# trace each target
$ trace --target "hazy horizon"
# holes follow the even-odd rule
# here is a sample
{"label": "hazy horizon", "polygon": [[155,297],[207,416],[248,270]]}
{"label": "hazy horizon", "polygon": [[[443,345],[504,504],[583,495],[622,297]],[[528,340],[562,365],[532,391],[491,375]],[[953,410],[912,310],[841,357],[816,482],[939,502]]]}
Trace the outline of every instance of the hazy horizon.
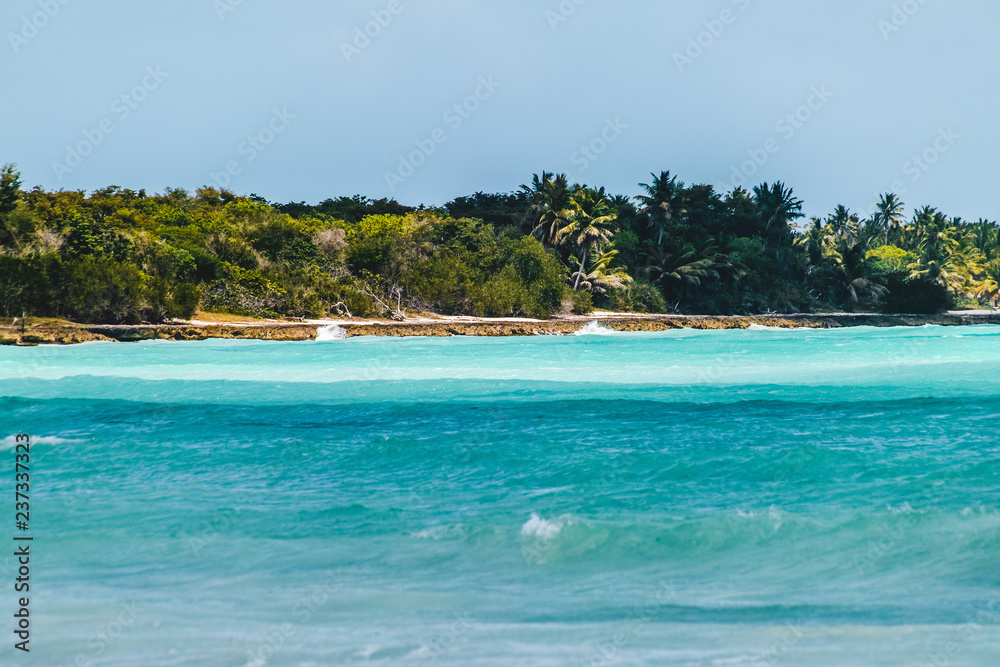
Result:
{"label": "hazy horizon", "polygon": [[5,106],[0,162],[17,162],[27,186],[90,191],[111,185],[161,192],[168,187],[226,186],[240,194],[256,193],[272,201],[308,201],[358,194],[432,206],[478,191],[510,192],[540,171],[568,172],[572,180],[635,196],[650,173],[669,169],[685,182],[730,187],[745,176],[744,186],[782,179],[805,201],[805,214],[823,216],[840,203],[866,213],[882,191],[898,192],[909,210],[927,204],[964,219],[1000,218],[1000,202],[991,189],[1000,141],[992,127],[999,95],[992,86],[1000,57],[991,40],[1000,7],[981,0],[951,3],[850,0],[830,5],[725,0],[689,5],[642,0],[613,6],[586,0],[494,4],[448,0],[429,6],[405,0],[267,3],[238,0],[182,0],[163,6],[108,0],[97,8],[69,0],[11,0],[0,9],[5,41],[0,58],[20,104]]}

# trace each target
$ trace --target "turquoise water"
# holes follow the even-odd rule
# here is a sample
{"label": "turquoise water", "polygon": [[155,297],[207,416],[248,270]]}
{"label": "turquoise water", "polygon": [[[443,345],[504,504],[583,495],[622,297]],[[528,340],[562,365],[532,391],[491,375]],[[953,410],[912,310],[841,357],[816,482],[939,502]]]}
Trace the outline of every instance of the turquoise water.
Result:
{"label": "turquoise water", "polygon": [[[223,341],[0,348],[0,436],[32,433],[32,654],[12,650],[12,556],[0,556],[0,609],[7,620],[0,660],[5,665],[885,665],[996,665],[1000,649],[1000,326],[958,328],[718,331],[491,339],[356,339],[298,343]],[[0,442],[0,455],[13,462],[13,437]],[[0,483],[13,496],[12,471]]]}

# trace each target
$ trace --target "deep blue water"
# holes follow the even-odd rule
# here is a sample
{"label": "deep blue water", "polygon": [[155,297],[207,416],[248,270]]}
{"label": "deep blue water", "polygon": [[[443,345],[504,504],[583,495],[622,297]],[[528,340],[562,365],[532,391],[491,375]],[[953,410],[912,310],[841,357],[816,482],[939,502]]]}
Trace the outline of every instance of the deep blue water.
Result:
{"label": "deep blue water", "polygon": [[356,339],[301,343],[223,341],[0,348],[0,433],[6,497],[13,499],[13,433],[32,434],[32,654],[13,651],[13,556],[0,555],[0,609],[8,620],[0,662],[12,665],[887,665],[996,665],[1000,657],[1000,327],[799,331],[758,330],[492,339]]}

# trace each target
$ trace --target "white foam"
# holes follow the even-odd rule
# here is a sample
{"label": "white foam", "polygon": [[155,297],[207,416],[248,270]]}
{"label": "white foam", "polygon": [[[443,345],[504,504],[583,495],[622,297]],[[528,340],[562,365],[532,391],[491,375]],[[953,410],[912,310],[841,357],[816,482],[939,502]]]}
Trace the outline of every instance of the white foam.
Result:
{"label": "white foam", "polygon": [[773,528],[776,533],[779,530],[783,524],[782,515],[780,510],[776,507],[772,506],[769,510],[768,515],[770,519],[774,522]]}
{"label": "white foam", "polygon": [[329,342],[331,341],[347,339],[349,336],[345,330],[338,325],[333,324],[318,328],[316,342]]}
{"label": "white foam", "polygon": [[893,514],[897,515],[902,514],[910,514],[914,512],[914,510],[909,502],[903,502],[898,508],[891,505],[888,506],[889,511]]}
{"label": "white foam", "polygon": [[805,327],[781,327],[761,325],[752,322],[746,330],[761,331],[773,331],[778,332],[801,331],[817,331],[817,328]]}
{"label": "white foam", "polygon": [[536,513],[532,513],[530,518],[523,526],[521,530],[521,535],[528,537],[537,537],[545,539],[551,539],[558,535],[562,528],[561,524],[543,519]]}
{"label": "white foam", "polygon": [[[84,441],[73,439],[66,439],[54,436],[30,436],[30,445],[56,445],[70,443],[78,443]],[[17,436],[9,436],[0,441],[0,450],[13,450],[17,445],[22,443],[17,440]]]}
{"label": "white foam", "polygon": [[413,535],[420,539],[427,539],[436,541],[445,540],[461,539],[467,536],[468,530],[466,526],[460,524],[454,525],[437,526],[422,530]]}
{"label": "white foam", "polygon": [[604,327],[599,321],[595,320],[590,322],[581,329],[573,334],[576,336],[608,336],[615,335],[619,332]]}

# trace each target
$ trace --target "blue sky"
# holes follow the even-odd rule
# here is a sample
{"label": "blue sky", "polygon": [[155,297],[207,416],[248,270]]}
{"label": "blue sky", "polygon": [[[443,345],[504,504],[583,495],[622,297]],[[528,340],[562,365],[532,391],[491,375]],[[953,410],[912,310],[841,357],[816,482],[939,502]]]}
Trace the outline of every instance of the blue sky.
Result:
{"label": "blue sky", "polygon": [[511,191],[541,169],[570,173],[574,180],[633,195],[652,171],[671,170],[685,181],[718,185],[784,180],[804,199],[808,215],[823,215],[839,203],[867,211],[881,191],[899,191],[910,209],[927,203],[964,218],[1000,218],[997,177],[1000,50],[995,46],[1000,4],[986,0],[825,0],[714,0],[705,2],[577,0],[498,1],[424,0],[163,0],[5,0],[0,9],[0,59],[6,91],[0,113],[0,162],[17,162],[28,185],[89,190],[112,184],[151,191],[216,183],[275,201],[311,201],[356,193],[435,205],[477,191]]}

